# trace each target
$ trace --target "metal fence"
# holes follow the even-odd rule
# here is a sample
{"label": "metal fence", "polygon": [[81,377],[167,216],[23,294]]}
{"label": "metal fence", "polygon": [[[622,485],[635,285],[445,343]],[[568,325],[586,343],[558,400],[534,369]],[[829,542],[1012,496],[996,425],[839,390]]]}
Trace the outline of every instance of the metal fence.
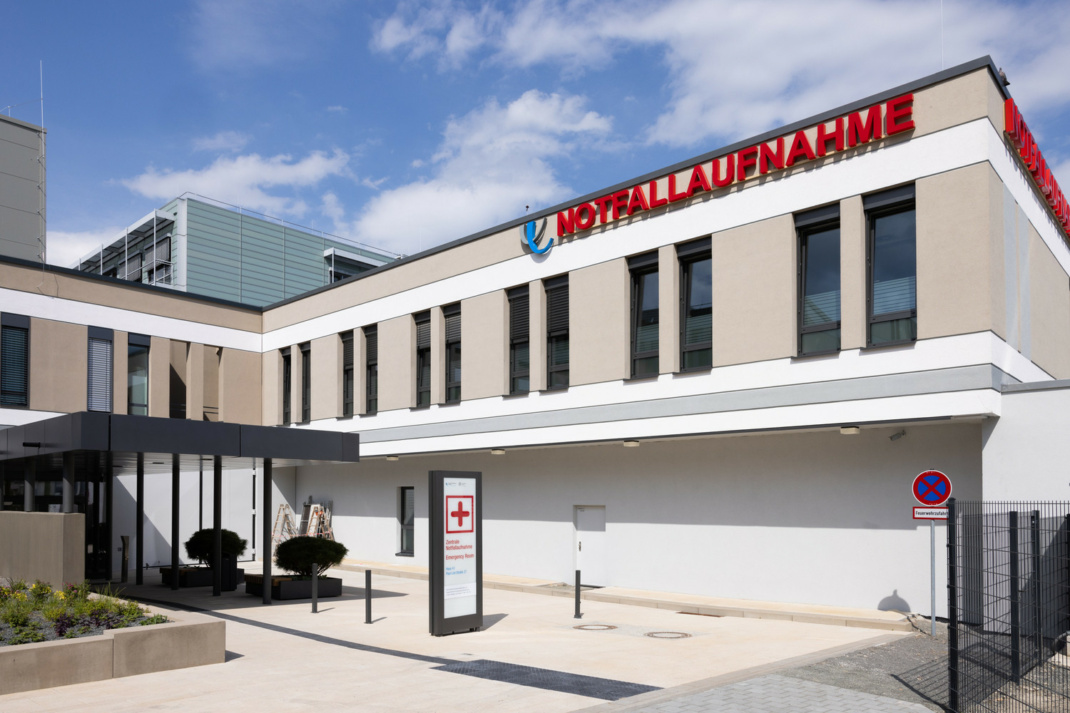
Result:
{"label": "metal fence", "polygon": [[948,710],[960,713],[979,711],[1014,713],[1021,711],[1070,712],[1070,658],[1066,647],[1070,626],[1070,503],[968,502],[949,500],[948,556],[949,621]]}

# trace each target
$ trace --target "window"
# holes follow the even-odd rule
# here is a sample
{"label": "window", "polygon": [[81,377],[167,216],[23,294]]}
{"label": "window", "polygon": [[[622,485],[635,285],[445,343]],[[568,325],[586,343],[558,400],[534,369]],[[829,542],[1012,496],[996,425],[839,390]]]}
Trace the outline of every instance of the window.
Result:
{"label": "window", "polygon": [[343,356],[342,365],[343,417],[349,417],[353,416],[354,398],[354,377],[353,330],[341,334]]}
{"label": "window", "polygon": [[120,262],[117,275],[120,279],[141,282],[142,258],[141,253],[137,252]]}
{"label": "window", "polygon": [[548,390],[565,389],[569,387],[569,296],[568,279],[567,275],[545,281],[547,312],[547,386]]}
{"label": "window", "polygon": [[171,284],[172,267],[171,262],[171,240],[169,235],[156,241],[155,245],[151,244],[145,249],[146,281],[150,284]]}
{"label": "window", "polygon": [[366,414],[372,415],[377,412],[377,390],[378,385],[377,374],[378,355],[377,342],[377,326],[364,327],[365,340],[366,366],[365,384],[366,390],[366,405],[365,410]]}
{"label": "window", "polygon": [[399,487],[398,511],[399,531],[399,550],[397,554],[401,556],[412,556],[414,552],[414,523],[415,499],[413,487]]}
{"label": "window", "polygon": [[526,394],[529,390],[530,361],[529,340],[529,289],[526,285],[509,290],[507,294],[509,305],[509,394]]}
{"label": "window", "polygon": [[914,194],[914,186],[910,185],[864,198],[868,233],[867,256],[868,278],[867,295],[868,329],[867,345],[874,346],[910,342],[917,339],[916,287],[916,228]]}
{"label": "window", "polygon": [[291,350],[287,348],[282,350],[282,363],[283,377],[282,392],[283,410],[282,423],[287,426],[291,421],[292,374],[291,369]]}
{"label": "window", "polygon": [[299,345],[301,361],[301,423],[307,423],[310,421],[310,411],[311,371],[310,342]]}
{"label": "window", "polygon": [[632,279],[631,329],[632,363],[631,374],[633,378],[657,375],[659,371],[659,293],[658,256],[655,252],[629,259],[629,263]]}
{"label": "window", "polygon": [[446,385],[446,403],[458,403],[461,399],[461,313],[459,303],[443,309],[445,327]]}
{"label": "window", "polygon": [[88,352],[88,374],[87,407],[89,411],[112,412],[113,374],[113,330],[94,327],[89,327]]}
{"label": "window", "polygon": [[429,312],[423,312],[414,317],[416,325],[416,367],[417,407],[425,407],[430,405],[431,359],[430,320]]}
{"label": "window", "polygon": [[683,372],[712,368],[712,303],[711,240],[707,238],[677,246],[677,255],[680,262],[681,290],[681,312],[680,333],[681,355],[680,367]]}
{"label": "window", "polygon": [[128,334],[127,393],[127,412],[131,415],[148,416],[148,380],[150,339],[147,335]]}
{"label": "window", "polygon": [[841,342],[840,238],[839,205],[832,205],[796,215],[795,222],[798,238],[798,280],[799,290],[797,311],[799,332],[798,341],[799,356],[839,351]]}
{"label": "window", "polygon": [[11,407],[28,407],[29,333],[30,319],[24,316],[4,313],[0,317],[0,370],[0,406]]}

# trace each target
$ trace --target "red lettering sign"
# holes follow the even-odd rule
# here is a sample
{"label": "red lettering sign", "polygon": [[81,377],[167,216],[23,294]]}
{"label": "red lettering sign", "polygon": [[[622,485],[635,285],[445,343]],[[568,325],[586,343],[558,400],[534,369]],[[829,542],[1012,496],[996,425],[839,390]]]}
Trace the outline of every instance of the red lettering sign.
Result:
{"label": "red lettering sign", "polygon": [[1009,98],[1005,100],[1005,133],[1012,143],[1048,205],[1052,210],[1058,223],[1062,227],[1065,237],[1070,238],[1070,209],[1067,200],[1013,99]]}

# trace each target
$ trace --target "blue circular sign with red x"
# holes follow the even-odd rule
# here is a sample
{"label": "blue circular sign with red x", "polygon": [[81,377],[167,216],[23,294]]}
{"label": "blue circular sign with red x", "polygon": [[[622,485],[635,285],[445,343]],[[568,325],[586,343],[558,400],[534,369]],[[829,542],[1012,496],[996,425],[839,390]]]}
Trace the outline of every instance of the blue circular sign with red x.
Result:
{"label": "blue circular sign with red x", "polygon": [[952,485],[950,479],[943,472],[933,470],[920,473],[913,482],[912,491],[915,498],[924,505],[933,506],[941,506],[950,498],[952,491]]}

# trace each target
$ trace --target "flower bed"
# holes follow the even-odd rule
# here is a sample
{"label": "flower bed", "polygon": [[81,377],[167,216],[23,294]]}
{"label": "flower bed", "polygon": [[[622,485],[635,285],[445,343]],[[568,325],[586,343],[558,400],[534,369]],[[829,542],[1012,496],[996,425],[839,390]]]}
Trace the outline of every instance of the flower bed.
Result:
{"label": "flower bed", "polygon": [[48,584],[38,581],[31,585],[16,579],[7,586],[0,585],[0,647],[97,635],[107,630],[164,623],[170,620],[159,614],[153,615],[136,603],[105,595],[91,597],[88,583],[69,585],[64,590],[55,590]]}

